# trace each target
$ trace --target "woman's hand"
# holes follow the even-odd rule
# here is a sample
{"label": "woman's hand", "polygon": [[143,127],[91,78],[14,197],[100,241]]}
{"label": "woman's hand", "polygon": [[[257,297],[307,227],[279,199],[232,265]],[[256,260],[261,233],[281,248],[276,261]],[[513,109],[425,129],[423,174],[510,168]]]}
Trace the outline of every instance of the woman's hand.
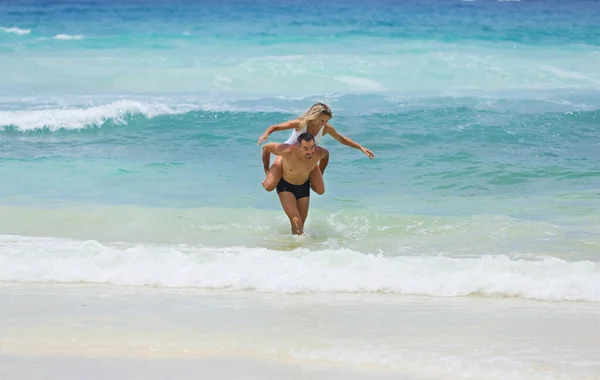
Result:
{"label": "woman's hand", "polygon": [[360,150],[365,154],[372,160],[374,157],[374,156],[373,152],[368,149],[362,146]]}
{"label": "woman's hand", "polygon": [[265,133],[259,137],[258,141],[258,145],[261,145],[263,142],[267,140],[269,135],[266,133]]}

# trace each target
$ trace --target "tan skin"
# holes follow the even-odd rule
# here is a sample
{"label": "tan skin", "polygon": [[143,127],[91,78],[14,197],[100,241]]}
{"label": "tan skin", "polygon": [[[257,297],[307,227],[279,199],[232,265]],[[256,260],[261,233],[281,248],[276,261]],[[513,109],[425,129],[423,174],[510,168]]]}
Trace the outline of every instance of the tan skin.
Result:
{"label": "tan skin", "polygon": [[[281,158],[282,176],[284,180],[292,184],[299,185],[304,184],[309,178],[314,169],[318,167],[319,161],[328,155],[328,151],[315,145],[314,140],[310,141],[303,141],[299,144],[280,144],[274,143],[266,144],[265,147],[269,154],[274,154]],[[283,191],[278,194],[283,208],[291,223],[292,234],[297,235],[303,235],[304,225],[308,215],[309,203],[309,197],[304,197],[297,200],[292,192]]]}
{"label": "tan skin", "polygon": [[[307,127],[307,132],[313,136],[317,135],[320,130],[324,125],[323,136],[328,134],[336,140],[344,145],[352,147],[361,151],[371,159],[374,159],[374,154],[368,149],[348,138],[338,133],[334,127],[327,122],[331,119],[329,115],[322,114],[318,120],[308,122]],[[262,184],[266,191],[273,191],[278,184],[282,174],[281,157],[277,157],[270,168],[270,155],[265,148],[271,144],[278,144],[276,143],[267,143],[263,148],[262,158],[266,177]],[[311,187],[317,194],[322,194],[325,192],[324,183],[322,177],[329,160],[329,154],[320,161],[318,167],[314,168],[310,175]],[[259,137],[258,142],[259,145],[266,141],[271,133],[278,131],[293,129],[300,130],[303,121],[297,119],[288,121],[268,127],[266,131]],[[316,185],[322,183],[322,188]]]}

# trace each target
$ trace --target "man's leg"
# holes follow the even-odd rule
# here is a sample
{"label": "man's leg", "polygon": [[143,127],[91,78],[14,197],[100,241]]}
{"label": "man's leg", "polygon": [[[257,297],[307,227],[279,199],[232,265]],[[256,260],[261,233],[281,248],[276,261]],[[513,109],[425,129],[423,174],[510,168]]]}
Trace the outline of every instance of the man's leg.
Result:
{"label": "man's leg", "polygon": [[310,197],[305,197],[298,199],[296,202],[296,206],[302,222],[302,226],[304,227],[308,214]]}
{"label": "man's leg", "polygon": [[290,221],[292,230],[292,234],[297,235],[303,234],[303,222],[297,206],[296,198],[295,198],[294,194],[288,191],[283,191],[278,194],[282,206],[284,211],[288,217]]}

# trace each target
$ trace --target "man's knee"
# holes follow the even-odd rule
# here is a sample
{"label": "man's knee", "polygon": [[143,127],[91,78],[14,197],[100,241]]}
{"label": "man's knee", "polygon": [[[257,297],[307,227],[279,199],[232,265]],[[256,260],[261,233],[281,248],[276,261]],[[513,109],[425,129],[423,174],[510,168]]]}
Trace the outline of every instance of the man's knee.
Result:
{"label": "man's knee", "polygon": [[265,154],[270,154],[270,148],[278,144],[279,143],[271,142],[269,143],[264,144],[262,150],[264,155]]}
{"label": "man's knee", "polygon": [[299,212],[292,213],[294,214],[288,216],[290,220],[291,223],[296,226],[297,225],[302,225],[302,219]]}

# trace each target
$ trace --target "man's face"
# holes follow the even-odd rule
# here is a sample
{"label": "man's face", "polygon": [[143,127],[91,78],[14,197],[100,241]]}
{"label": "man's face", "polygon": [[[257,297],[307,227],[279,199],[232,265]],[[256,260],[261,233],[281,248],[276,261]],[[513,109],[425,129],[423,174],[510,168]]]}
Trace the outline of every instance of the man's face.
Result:
{"label": "man's face", "polygon": [[301,155],[302,153],[306,159],[311,159],[313,154],[315,150],[315,145],[314,141],[301,141],[300,148]]}

